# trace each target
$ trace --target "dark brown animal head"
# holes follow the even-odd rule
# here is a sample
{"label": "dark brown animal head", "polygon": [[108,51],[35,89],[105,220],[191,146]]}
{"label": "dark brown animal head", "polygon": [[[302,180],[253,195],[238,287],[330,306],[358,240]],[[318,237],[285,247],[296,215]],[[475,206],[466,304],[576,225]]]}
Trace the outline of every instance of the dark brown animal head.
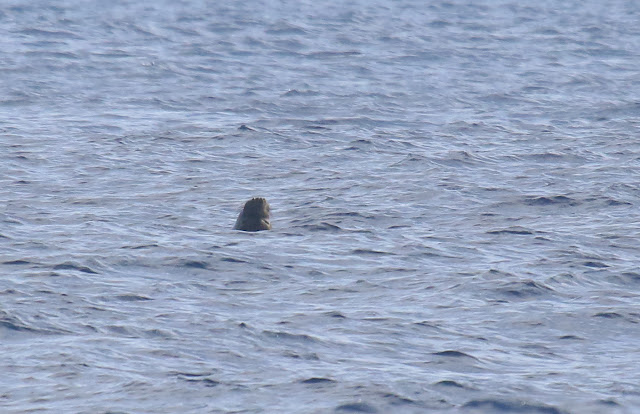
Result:
{"label": "dark brown animal head", "polygon": [[265,198],[253,198],[246,202],[242,211],[238,217],[234,229],[245,231],[252,231],[252,232],[271,229],[270,218],[270,207]]}

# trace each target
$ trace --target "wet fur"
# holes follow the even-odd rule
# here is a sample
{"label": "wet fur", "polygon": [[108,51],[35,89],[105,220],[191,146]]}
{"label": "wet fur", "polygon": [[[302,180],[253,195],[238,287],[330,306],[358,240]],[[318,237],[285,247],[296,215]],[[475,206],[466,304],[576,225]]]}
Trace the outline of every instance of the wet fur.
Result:
{"label": "wet fur", "polygon": [[248,231],[252,232],[271,229],[270,218],[270,207],[265,198],[253,198],[246,202],[242,211],[239,215],[234,227],[237,230]]}

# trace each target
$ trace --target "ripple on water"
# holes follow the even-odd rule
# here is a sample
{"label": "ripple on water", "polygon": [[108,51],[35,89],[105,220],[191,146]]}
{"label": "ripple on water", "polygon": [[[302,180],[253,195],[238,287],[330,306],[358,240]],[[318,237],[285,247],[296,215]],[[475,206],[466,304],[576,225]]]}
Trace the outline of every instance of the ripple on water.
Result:
{"label": "ripple on water", "polygon": [[292,334],[287,332],[266,330],[262,333],[268,337],[276,339],[280,341],[310,343],[316,343],[320,342],[320,340],[309,335],[303,334]]}
{"label": "ripple on water", "polygon": [[37,333],[42,331],[36,328],[29,325],[15,316],[11,316],[6,312],[0,310],[0,325],[5,329],[15,331],[19,331]]}
{"label": "ripple on water", "polygon": [[152,299],[146,296],[134,294],[122,294],[114,296],[116,297],[114,298],[121,301],[131,302],[142,301],[148,301],[152,300]]}
{"label": "ripple on water", "polygon": [[444,357],[457,358],[469,358],[475,360],[477,360],[477,358],[463,352],[452,350],[445,350],[447,351],[435,352],[437,353],[432,353],[432,355]]}
{"label": "ripple on water", "polygon": [[15,333],[39,335],[55,335],[68,333],[70,332],[62,328],[50,327],[42,327],[38,326],[34,323],[24,321],[16,315],[12,315],[3,310],[0,310],[0,337],[13,338]]}
{"label": "ripple on water", "polygon": [[99,272],[87,266],[85,266],[72,262],[63,262],[65,263],[58,264],[53,266],[53,270],[67,270],[78,271],[83,273],[92,274],[98,274]]}
{"label": "ripple on water", "polygon": [[34,264],[34,263],[27,260],[23,260],[19,259],[18,260],[14,260],[3,262],[3,264],[8,265],[23,265]]}
{"label": "ripple on water", "polygon": [[344,230],[338,225],[326,222],[322,222],[318,224],[307,224],[296,226],[312,232],[340,232]]}
{"label": "ripple on water", "polygon": [[491,399],[485,399],[481,400],[473,400],[468,402],[462,406],[464,412],[471,412],[478,411],[486,413],[508,413],[531,414],[566,414],[568,413],[555,407],[544,404],[538,404],[521,401],[507,401]]}
{"label": "ripple on water", "polygon": [[197,373],[177,372],[173,375],[182,380],[187,382],[201,385],[208,388],[216,387],[222,383],[214,378],[214,374],[210,373],[205,373],[201,374]]}
{"label": "ripple on water", "polygon": [[501,284],[496,290],[503,295],[510,298],[524,299],[546,295],[556,292],[551,288],[542,283],[531,280],[525,280],[523,281],[512,281]]}
{"label": "ripple on water", "polygon": [[[206,269],[210,266],[209,265],[208,263],[204,261],[190,260],[186,260],[181,263],[181,266],[188,268],[201,269]],[[232,260],[228,260],[226,261],[230,261]]]}
{"label": "ripple on water", "polygon": [[377,413],[378,411],[376,408],[368,404],[360,402],[350,403],[340,405],[335,408],[335,412],[342,413],[340,412],[359,413]]}
{"label": "ripple on water", "polygon": [[504,234],[525,235],[532,235],[536,233],[532,230],[528,229],[524,227],[518,226],[511,226],[511,227],[503,229],[487,231],[487,234]]}
{"label": "ripple on water", "polygon": [[467,387],[463,385],[458,382],[451,380],[443,380],[434,384],[434,385],[443,387],[452,388],[464,389],[469,387]]}
{"label": "ripple on water", "polygon": [[522,203],[526,205],[533,206],[552,206],[556,207],[571,206],[576,206],[580,204],[578,201],[570,197],[563,195],[558,195],[554,196],[527,196],[522,199]]}
{"label": "ripple on water", "polygon": [[328,378],[318,377],[314,377],[303,380],[300,380],[301,383],[306,384],[314,385],[317,384],[326,384],[335,383],[336,381],[332,379]]}

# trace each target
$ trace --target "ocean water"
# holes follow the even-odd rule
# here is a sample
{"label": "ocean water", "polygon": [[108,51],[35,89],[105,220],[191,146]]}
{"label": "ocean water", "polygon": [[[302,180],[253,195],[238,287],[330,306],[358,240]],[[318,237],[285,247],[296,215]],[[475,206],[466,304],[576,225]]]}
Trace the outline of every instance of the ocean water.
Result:
{"label": "ocean water", "polygon": [[[640,413],[640,3],[631,1],[400,0],[352,1],[81,1],[9,0],[0,11],[0,413]],[[242,204],[252,196],[267,197],[273,210],[272,232],[247,233],[231,230]]]}

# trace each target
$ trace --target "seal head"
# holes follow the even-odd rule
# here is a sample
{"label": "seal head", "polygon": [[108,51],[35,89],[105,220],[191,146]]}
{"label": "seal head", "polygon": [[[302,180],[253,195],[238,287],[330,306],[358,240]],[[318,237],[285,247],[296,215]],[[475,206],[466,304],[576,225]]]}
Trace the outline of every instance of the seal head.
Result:
{"label": "seal head", "polygon": [[241,213],[239,215],[234,227],[237,230],[248,231],[252,232],[271,229],[270,218],[270,207],[265,198],[253,198],[246,202]]}

